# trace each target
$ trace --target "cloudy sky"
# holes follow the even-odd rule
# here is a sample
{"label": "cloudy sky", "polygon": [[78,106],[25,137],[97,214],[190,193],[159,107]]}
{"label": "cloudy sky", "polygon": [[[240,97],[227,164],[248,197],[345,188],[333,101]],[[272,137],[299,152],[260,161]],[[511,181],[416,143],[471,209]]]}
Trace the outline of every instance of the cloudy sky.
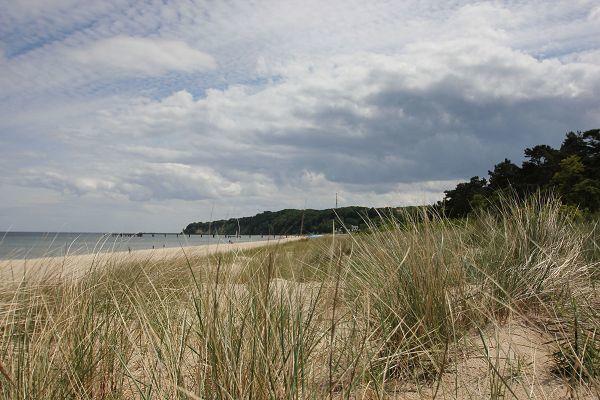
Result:
{"label": "cloudy sky", "polygon": [[262,1],[0,0],[0,230],[85,231],[177,231],[191,221],[208,219],[213,208],[216,218],[249,215],[266,210],[332,207],[339,191],[341,205],[400,205],[432,202],[441,198],[444,190],[473,175],[484,175],[492,165],[507,156],[519,163],[524,147],[542,143],[557,145],[566,131],[600,128],[600,7],[597,1],[509,1],[483,2],[423,0],[389,1],[340,0]]}

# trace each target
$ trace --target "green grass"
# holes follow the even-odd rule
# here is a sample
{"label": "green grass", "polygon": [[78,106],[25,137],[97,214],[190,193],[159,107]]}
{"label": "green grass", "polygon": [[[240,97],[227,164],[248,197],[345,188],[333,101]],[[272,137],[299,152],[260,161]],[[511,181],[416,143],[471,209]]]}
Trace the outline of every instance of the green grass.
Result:
{"label": "green grass", "polygon": [[[600,373],[598,266],[597,226],[567,213],[555,199],[538,196],[522,202],[508,200],[465,221],[453,221],[423,213],[406,215],[402,224],[390,218],[367,233],[299,241],[241,252],[156,261],[110,262],[96,266],[80,277],[57,280],[26,279],[0,282],[0,392],[5,399],[180,399],[461,398],[552,398],[544,389],[548,382],[582,399],[598,396]],[[518,325],[539,342],[548,364],[536,365],[499,334]],[[537,376],[546,372],[545,381]]]}

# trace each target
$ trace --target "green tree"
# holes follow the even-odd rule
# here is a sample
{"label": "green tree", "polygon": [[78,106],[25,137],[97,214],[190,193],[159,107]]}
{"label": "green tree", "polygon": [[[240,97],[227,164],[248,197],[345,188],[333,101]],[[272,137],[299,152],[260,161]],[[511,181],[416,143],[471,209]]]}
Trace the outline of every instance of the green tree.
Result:
{"label": "green tree", "polygon": [[485,198],[488,191],[486,179],[475,176],[471,178],[469,182],[459,183],[454,190],[445,191],[445,198],[442,204],[445,214],[451,217],[463,217],[472,211],[474,205],[482,205],[482,202]]}
{"label": "green tree", "polygon": [[489,182],[488,187],[492,190],[502,190],[510,188],[517,190],[521,187],[521,169],[509,160],[505,159],[502,163],[496,164],[493,171],[488,171],[489,177]]}
{"label": "green tree", "polygon": [[561,157],[560,151],[553,148],[547,145],[539,145],[532,148],[527,148],[524,152],[526,160],[522,164],[521,171],[522,169],[521,178],[522,187],[525,193],[530,193],[535,191],[550,184],[551,179],[558,170]]}
{"label": "green tree", "polygon": [[586,169],[580,155],[572,155],[567,157],[560,162],[560,170],[556,172],[552,180],[565,203],[575,205],[579,205],[580,207],[589,211],[594,211],[600,208],[600,181],[584,177]]}

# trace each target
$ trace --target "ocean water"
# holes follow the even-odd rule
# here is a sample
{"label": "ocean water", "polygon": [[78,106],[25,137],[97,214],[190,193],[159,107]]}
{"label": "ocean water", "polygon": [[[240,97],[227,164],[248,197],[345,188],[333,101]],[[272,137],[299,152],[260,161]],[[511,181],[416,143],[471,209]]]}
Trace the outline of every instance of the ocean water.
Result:
{"label": "ocean water", "polygon": [[170,233],[164,234],[144,234],[140,237],[136,236],[121,236],[112,234],[96,233],[84,233],[0,232],[0,259],[24,259],[55,256],[63,256],[67,254],[86,254],[98,252],[103,252],[137,250],[156,248],[190,246],[212,244],[218,243],[259,241],[275,238],[259,235],[232,237],[217,235],[190,235]]}

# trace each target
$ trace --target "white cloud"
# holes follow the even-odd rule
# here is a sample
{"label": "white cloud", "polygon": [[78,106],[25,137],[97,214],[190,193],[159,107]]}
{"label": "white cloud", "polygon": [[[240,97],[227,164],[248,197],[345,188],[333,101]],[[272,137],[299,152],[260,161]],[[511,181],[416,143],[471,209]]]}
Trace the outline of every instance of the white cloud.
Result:
{"label": "white cloud", "polygon": [[72,177],[61,172],[57,171],[47,170],[30,169],[28,170],[22,170],[20,174],[20,179],[14,182],[18,184],[25,184],[26,186],[41,187],[55,190],[61,192],[66,192],[81,195],[92,192],[107,192],[115,189],[115,183],[109,180],[92,177]]}
{"label": "white cloud", "polygon": [[193,72],[216,68],[216,61],[209,55],[195,49],[182,41],[148,38],[120,36],[100,40],[78,49],[71,49],[66,52],[69,57],[82,64],[94,68],[108,68],[132,74],[159,75],[172,71]]}
{"label": "white cloud", "polygon": [[155,163],[146,165],[131,172],[124,182],[120,186],[120,191],[126,194],[133,200],[139,201],[159,199],[177,199],[188,200],[211,199],[235,196],[241,194],[241,185],[237,182],[233,182],[223,178],[220,174],[208,167],[187,165],[174,163]]}
{"label": "white cloud", "polygon": [[103,194],[122,195],[134,201],[162,200],[167,199],[194,200],[213,199],[240,195],[242,190],[240,183],[228,180],[211,168],[203,166],[196,166],[174,163],[150,163],[140,164],[130,170],[118,172],[109,177],[89,176],[73,171],[66,173],[54,170],[26,169],[20,171],[20,178],[13,182],[18,185],[41,187],[82,196],[89,194]]}
{"label": "white cloud", "polygon": [[588,15],[588,19],[596,22],[600,21],[600,6],[597,6],[590,10],[590,11]]}

